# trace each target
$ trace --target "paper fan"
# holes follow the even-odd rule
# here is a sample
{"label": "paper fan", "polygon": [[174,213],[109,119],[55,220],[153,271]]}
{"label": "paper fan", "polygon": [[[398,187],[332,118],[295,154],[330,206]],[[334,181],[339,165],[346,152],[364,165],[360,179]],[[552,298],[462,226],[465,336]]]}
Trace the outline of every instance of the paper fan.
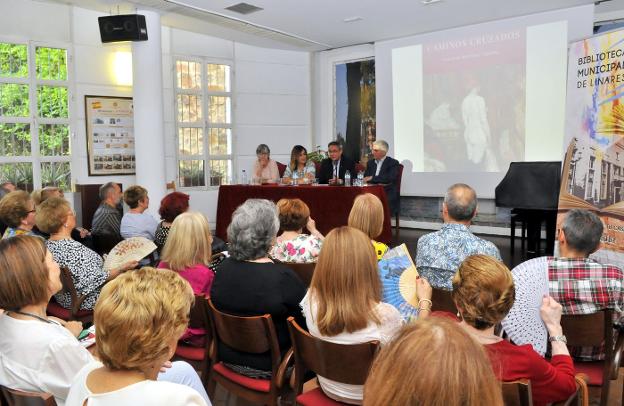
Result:
{"label": "paper fan", "polygon": [[154,251],[157,247],[153,242],[146,238],[142,237],[133,237],[124,240],[117,244],[110,252],[106,258],[104,264],[104,269],[107,270],[117,268],[130,261],[138,261],[144,258]]}
{"label": "paper fan", "polygon": [[512,273],[515,287],[515,302],[508,314],[502,322],[503,329],[514,343],[518,345],[531,344],[536,352],[543,356],[546,352],[548,333],[540,315],[540,309],[544,295],[548,293],[548,271],[545,257],[531,260],[514,269]]}
{"label": "paper fan", "polygon": [[405,244],[399,246],[387,251],[378,264],[383,290],[383,301],[392,305],[398,309],[404,320],[408,321],[418,316],[418,299],[416,293],[416,278],[418,274],[415,266]]}

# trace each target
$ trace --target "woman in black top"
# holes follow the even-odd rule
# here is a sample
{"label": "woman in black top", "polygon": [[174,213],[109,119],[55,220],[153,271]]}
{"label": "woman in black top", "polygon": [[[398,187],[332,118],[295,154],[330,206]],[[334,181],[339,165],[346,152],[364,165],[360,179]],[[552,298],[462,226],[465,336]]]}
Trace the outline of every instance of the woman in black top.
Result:
{"label": "woman in black top", "polygon": [[[267,200],[250,199],[236,209],[228,229],[229,251],[230,257],[223,261],[220,265],[212,286],[211,297],[216,308],[226,313],[241,316],[251,316],[271,314],[275,325],[281,352],[284,353],[291,347],[286,321],[289,316],[294,316],[299,324],[305,326],[305,322],[299,305],[306,292],[305,285],[292,270],[280,264],[274,264],[267,254],[275,240],[279,227],[279,220],[275,204]],[[271,373],[271,362],[269,354],[253,354],[238,352],[222,344],[218,349],[220,360],[237,372],[256,377],[268,377]]]}

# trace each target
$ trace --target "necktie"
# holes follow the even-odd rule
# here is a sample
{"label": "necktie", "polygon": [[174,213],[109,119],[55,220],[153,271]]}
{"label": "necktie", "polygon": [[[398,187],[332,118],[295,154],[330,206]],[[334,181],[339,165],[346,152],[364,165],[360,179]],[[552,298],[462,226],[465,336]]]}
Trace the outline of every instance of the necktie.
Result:
{"label": "necktie", "polygon": [[338,169],[337,162],[338,161],[334,161],[333,163],[334,169],[334,177],[338,177],[338,172],[337,167]]}

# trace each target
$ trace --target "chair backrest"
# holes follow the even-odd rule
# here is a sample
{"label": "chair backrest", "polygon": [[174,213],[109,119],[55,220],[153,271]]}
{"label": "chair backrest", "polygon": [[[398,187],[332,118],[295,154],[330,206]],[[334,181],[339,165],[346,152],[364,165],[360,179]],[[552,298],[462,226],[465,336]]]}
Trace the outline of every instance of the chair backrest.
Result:
{"label": "chair backrest", "polygon": [[600,346],[604,341],[607,355],[611,355],[613,351],[613,336],[612,317],[613,313],[611,309],[606,309],[595,313],[583,315],[562,315],[561,320],[561,325],[567,339],[567,345],[572,347],[583,346]]}
{"label": "chair backrest", "polygon": [[302,329],[295,321],[293,317],[288,317],[288,324],[295,357],[295,388],[300,394],[306,370],[310,370],[319,375],[338,382],[355,385],[364,385],[379,345],[379,341],[373,341],[350,345],[333,343],[314,337]]}
{"label": "chair backrest", "polygon": [[287,165],[280,162],[276,161],[280,178],[283,177],[284,173],[286,169]]}
{"label": "chair backrest", "polygon": [[455,314],[457,313],[457,309],[454,302],[452,298],[452,292],[447,290],[432,288],[432,306],[433,310],[438,311],[446,311]]}
{"label": "chair backrest", "polygon": [[403,164],[399,164],[399,168],[398,168],[396,181],[397,191],[397,192],[400,197],[401,186],[403,170],[404,170],[404,166]]}
{"label": "chair backrest", "polygon": [[316,264],[317,263],[284,263],[282,264],[288,267],[295,272],[308,288],[310,286]]}
{"label": "chair backrest", "polygon": [[208,301],[209,297],[201,294],[199,295],[195,295],[195,300],[194,304],[191,308],[189,318],[189,327],[199,329],[205,329],[208,335],[210,333],[209,310]]}
{"label": "chair backrest", "polygon": [[366,168],[366,166],[359,162],[355,164],[355,169],[356,173],[360,172],[365,172]]}
{"label": "chair backrest", "polygon": [[82,303],[87,295],[79,296],[74,284],[70,270],[66,267],[60,267],[60,278],[62,285],[62,290],[70,294],[72,311],[72,315],[78,312]]}
{"label": "chair backrest", "polygon": [[[208,299],[209,314],[211,319],[212,335],[214,340],[219,341],[229,347],[237,351],[256,354],[262,354],[270,351],[273,367],[275,373],[280,362],[281,356],[275,328],[270,314],[266,314],[261,316],[237,316],[224,313],[216,309],[212,301]],[[215,351],[215,357],[219,356]],[[212,361],[216,362],[219,360],[215,359]]]}
{"label": "chair backrest", "polygon": [[530,382],[527,378],[509,382],[502,382],[502,387],[503,401],[505,406],[532,406],[532,394]]}
{"label": "chair backrest", "polygon": [[54,397],[48,393],[38,393],[21,391],[7,388],[0,385],[0,389],[3,399],[8,406],[22,406],[26,405],[35,406],[41,405],[42,406],[57,406]]}
{"label": "chair backrest", "polygon": [[315,169],[316,176],[318,179],[320,171],[321,167],[321,163],[314,161]]}

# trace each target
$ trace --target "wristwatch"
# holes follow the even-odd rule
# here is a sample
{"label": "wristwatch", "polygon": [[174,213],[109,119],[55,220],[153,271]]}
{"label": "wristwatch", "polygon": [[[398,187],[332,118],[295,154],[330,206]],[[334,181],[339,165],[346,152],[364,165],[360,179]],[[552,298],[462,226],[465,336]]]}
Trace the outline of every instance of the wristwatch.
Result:
{"label": "wristwatch", "polygon": [[548,339],[549,342],[552,342],[557,341],[562,342],[565,344],[567,344],[567,340],[565,335],[557,335],[555,336],[550,336]]}

